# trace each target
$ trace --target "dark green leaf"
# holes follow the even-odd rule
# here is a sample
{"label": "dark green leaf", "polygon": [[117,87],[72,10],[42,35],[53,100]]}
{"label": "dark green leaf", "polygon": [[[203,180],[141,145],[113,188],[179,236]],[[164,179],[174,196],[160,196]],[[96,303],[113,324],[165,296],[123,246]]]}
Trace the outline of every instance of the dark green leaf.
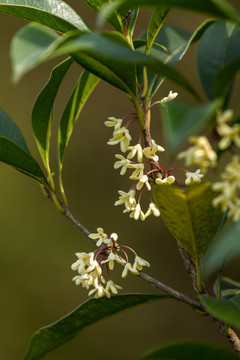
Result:
{"label": "dark green leaf", "polygon": [[38,148],[42,158],[44,165],[49,172],[49,152],[50,142],[51,128],[53,112],[53,108],[55,100],[58,90],[65,75],[73,61],[71,58],[69,58],[58,65],[54,68],[49,79],[47,83],[41,91],[37,98],[32,111],[32,127],[35,138],[37,142]]}
{"label": "dark green leaf", "polygon": [[131,8],[134,8],[142,6],[144,7],[163,6],[172,7],[178,9],[197,12],[204,13],[210,15],[214,17],[219,17],[225,19],[229,19],[236,22],[240,23],[240,16],[238,12],[233,8],[224,0],[216,0],[212,1],[206,0],[151,0],[115,0],[107,5],[103,8],[102,15],[103,19],[107,17],[115,11],[126,11]]}
{"label": "dark green leaf", "polygon": [[[146,66],[151,71],[166,77],[170,80],[176,83],[192,93],[194,96],[198,97],[194,89],[182,75],[170,66],[157,59],[132,50],[124,38],[120,34],[108,32],[102,33],[84,33],[72,38],[71,37],[59,46],[53,55],[62,55],[70,52],[74,58],[79,61],[81,65],[113,85],[131,94],[135,94],[136,83],[135,76],[135,64]],[[85,55],[82,59],[81,54]],[[77,55],[73,55],[73,53],[78,53]]]}
{"label": "dark green leaf", "polygon": [[75,336],[84,328],[95,323],[96,322],[110,316],[127,309],[147,302],[170,298],[170,296],[165,294],[129,294],[127,295],[120,295],[109,298],[90,299],[77,308],[71,313],[54,323],[41,329],[34,334],[24,360],[34,360],[42,358],[47,353]]}
{"label": "dark green leaf", "polygon": [[57,46],[61,40],[57,33],[51,30],[44,26],[37,24],[33,23],[25,26],[17,32],[13,38],[10,51],[13,70],[13,81],[16,82],[27,72],[46,60],[53,51]]}
{"label": "dark green leaf", "polygon": [[[240,283],[236,281],[226,277],[222,277],[220,282],[221,296],[222,299],[229,299],[236,295],[240,293]],[[217,297],[218,289],[218,279],[217,279],[214,284],[213,291],[214,289],[214,293]]]}
{"label": "dark green leaf", "polygon": [[88,28],[78,14],[68,5],[64,2],[60,0],[0,0],[0,13],[8,14],[22,18],[28,20],[40,23],[60,32],[66,32],[71,30],[78,29],[86,31]]}
{"label": "dark green leaf", "polygon": [[[228,261],[239,255],[240,255],[240,221],[235,223],[230,223],[229,225],[216,235],[212,244],[205,255],[203,261],[203,268],[206,274],[207,275],[220,268],[223,263]],[[215,195],[216,198],[216,192]]]}
{"label": "dark green leaf", "polygon": [[62,166],[63,156],[73,130],[73,127],[85,103],[99,81],[99,78],[92,74],[86,71],[83,71],[69,99],[61,119],[58,136],[59,161],[59,167],[61,170]]}
{"label": "dark green leaf", "polygon": [[[214,83],[216,80],[216,76],[219,72],[226,65],[236,58],[240,57],[240,50],[239,46],[240,38],[240,27],[234,24],[222,21],[220,21],[211,25],[204,34],[200,42],[198,51],[197,60],[199,74],[203,87],[210,99],[212,99],[220,95],[225,94],[231,84],[231,82],[235,73],[233,72],[230,78],[228,73],[223,77],[222,72],[218,77],[218,82],[214,87]],[[231,71],[233,70],[231,66]]]}
{"label": "dark green leaf", "polygon": [[170,12],[170,8],[156,7],[153,11],[148,27],[147,32],[146,55],[147,53],[148,55],[156,38],[158,34],[166,19]]}
{"label": "dark green leaf", "polygon": [[194,264],[198,265],[200,260],[209,246],[217,230],[222,217],[220,210],[212,207],[212,200],[215,195],[211,188],[211,183],[188,185],[185,191],[175,186],[163,185],[156,185],[153,190],[154,199],[161,212],[163,220],[172,234],[190,256]]}
{"label": "dark green leaf", "polygon": [[143,357],[143,359],[147,359],[182,360],[233,360],[237,360],[238,356],[236,354],[225,348],[217,346],[210,344],[203,343],[198,341],[182,341],[180,342],[172,343],[161,346],[147,353]]}
{"label": "dark green leaf", "polygon": [[18,127],[9,117],[1,108],[0,110],[0,136],[6,137],[20,147],[26,152],[30,153],[25,141],[25,140],[19,128]]}
{"label": "dark green leaf", "polygon": [[217,74],[216,75],[214,81],[214,89],[216,96],[226,96],[233,83],[235,77],[237,73],[240,69],[240,57],[238,57],[231,61],[221,68]]}
{"label": "dark green leaf", "polygon": [[179,148],[187,139],[191,135],[201,130],[205,127],[207,122],[215,115],[217,110],[221,104],[221,102],[217,100],[212,102],[196,106],[192,106],[180,103],[172,102],[166,104],[163,108],[163,119],[164,129],[165,135],[169,150],[171,154],[176,154]]}
{"label": "dark green leaf", "polygon": [[0,161],[12,166],[21,172],[35,179],[43,184],[48,184],[38,164],[30,154],[24,150],[19,146],[4,136],[0,136]]}
{"label": "dark green leaf", "polygon": [[[124,26],[122,16],[116,12],[112,13],[107,19],[108,22],[117,30],[123,33],[124,33]],[[88,5],[98,13],[100,13],[103,7],[107,2],[108,4],[108,0],[84,0]]]}
{"label": "dark green leaf", "polygon": [[237,328],[240,329],[240,294],[235,296],[228,300],[219,299],[217,298],[205,296],[199,296],[199,299],[209,312],[212,315],[218,319],[221,320],[229,325]]}

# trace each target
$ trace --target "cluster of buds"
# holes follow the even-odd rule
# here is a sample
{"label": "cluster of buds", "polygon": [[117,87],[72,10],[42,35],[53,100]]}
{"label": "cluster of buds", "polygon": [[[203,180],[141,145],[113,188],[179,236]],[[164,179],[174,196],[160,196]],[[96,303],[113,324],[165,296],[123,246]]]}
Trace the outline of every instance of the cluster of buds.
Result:
{"label": "cluster of buds", "polygon": [[[122,278],[125,278],[129,272],[135,275],[139,275],[139,271],[141,271],[144,266],[149,267],[150,265],[147,261],[138,256],[133,249],[126,245],[120,245],[117,243],[118,237],[117,233],[112,233],[109,237],[102,228],[97,228],[97,232],[89,235],[90,238],[96,241],[98,249],[93,252],[87,253],[82,252],[80,253],[76,253],[78,260],[71,265],[72,270],[77,271],[79,275],[73,277],[73,281],[77,284],[89,290],[91,288],[88,295],[90,296],[95,294],[95,298],[106,296],[109,298],[111,294],[117,294],[121,287],[112,281],[110,275],[110,270],[113,270],[116,262],[123,266]],[[134,256],[134,260],[133,264],[130,263],[127,251],[131,251]],[[105,268],[108,280],[104,279],[103,272],[104,268]]]}
{"label": "cluster of buds", "polygon": [[[120,168],[120,175],[125,175],[128,169],[132,170],[132,173],[129,178],[135,182],[128,192],[125,192],[119,189],[119,200],[115,201],[115,205],[125,205],[124,213],[129,213],[130,217],[136,220],[140,219],[145,220],[149,215],[160,216],[160,212],[156,205],[153,201],[150,193],[153,184],[162,185],[170,185],[176,182],[175,177],[170,173],[178,168],[173,168],[167,171],[159,163],[159,157],[157,153],[165,151],[163,147],[158,145],[153,139],[151,145],[143,148],[141,144],[141,136],[138,144],[130,147],[130,143],[132,139],[128,127],[134,119],[130,120],[126,126],[122,125],[123,119],[118,119],[114,117],[109,117],[107,121],[105,121],[105,126],[113,128],[113,137],[108,141],[107,145],[114,145],[119,144],[122,153],[128,152],[127,157],[117,153],[115,156],[117,160],[114,165],[115,170]],[[185,169],[178,169],[186,172],[186,179],[185,184],[188,185],[194,182],[200,182],[202,175],[198,169],[195,173],[191,173]],[[144,213],[141,207],[140,202],[143,190],[147,190],[149,195],[150,201],[147,211]],[[164,104],[174,99],[178,94],[170,92],[168,96],[158,102]],[[139,196],[137,201],[136,199],[136,192],[139,191]],[[136,161],[132,160],[136,157]]]}

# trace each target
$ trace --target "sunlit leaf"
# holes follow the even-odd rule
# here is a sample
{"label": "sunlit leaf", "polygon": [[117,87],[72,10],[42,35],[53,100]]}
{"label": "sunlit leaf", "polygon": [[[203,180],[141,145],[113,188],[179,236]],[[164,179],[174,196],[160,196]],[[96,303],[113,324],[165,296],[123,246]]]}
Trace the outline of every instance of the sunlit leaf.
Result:
{"label": "sunlit leaf", "polygon": [[47,353],[65,342],[70,340],[80,332],[84,328],[95,323],[96,322],[132,307],[149,302],[168,298],[171,296],[164,294],[129,294],[127,295],[119,295],[109,298],[90,299],[81,305],[72,312],[56,322],[40,329],[33,336],[30,345],[24,360],[33,360],[42,358]]}
{"label": "sunlit leaf", "polygon": [[175,154],[179,148],[187,139],[191,135],[198,132],[204,128],[209,120],[214,117],[218,108],[222,104],[218,100],[212,102],[203,104],[196,106],[191,106],[186,104],[174,102],[167,103],[163,108],[163,118],[164,130],[166,139],[170,153]]}
{"label": "sunlit leaf", "polygon": [[33,107],[32,114],[32,127],[33,131],[38,147],[41,156],[44,164],[47,170],[49,170],[49,153],[51,130],[52,119],[53,113],[53,108],[55,100],[58,90],[65,75],[73,61],[71,58],[69,58],[58,65],[54,68],[49,79],[47,83],[41,91],[37,98]]}
{"label": "sunlit leaf", "polygon": [[[235,24],[222,21],[220,21],[211,25],[204,34],[199,45],[197,59],[198,68],[200,79],[204,89],[211,100],[212,99],[220,95],[225,95],[235,74],[233,71],[233,66],[230,66],[232,76],[228,73],[224,75],[222,73],[224,67],[235,59],[240,57],[240,49],[238,45],[240,41],[240,26]],[[216,80],[219,83],[215,84]],[[218,74],[218,81],[216,78]],[[218,72],[222,69],[221,73]]]}
{"label": "sunlit leaf", "polygon": [[210,344],[191,340],[193,341],[184,341],[173,343],[163,345],[157,348],[150,351],[143,356],[142,359],[148,359],[181,360],[214,360],[212,359],[221,360],[237,360],[238,356],[234,353],[228,349]]}
{"label": "sunlit leaf", "polygon": [[0,13],[8,14],[11,15],[28,20],[40,23],[60,32],[66,32],[71,30],[78,29],[86,31],[88,28],[80,17],[69,5],[64,2],[60,0],[0,0]]}
{"label": "sunlit leaf", "polygon": [[240,294],[237,295],[232,297],[228,300],[220,299],[212,297],[206,296],[199,296],[198,298],[207,309],[211,315],[233,327],[240,329]]}
{"label": "sunlit leaf", "polygon": [[195,264],[199,264],[199,262],[209,246],[217,230],[222,217],[220,210],[212,207],[212,200],[215,195],[211,188],[211,183],[188,185],[185,191],[173,185],[156,185],[153,190],[154,198],[156,203],[160,210],[163,220],[172,234],[185,250]]}

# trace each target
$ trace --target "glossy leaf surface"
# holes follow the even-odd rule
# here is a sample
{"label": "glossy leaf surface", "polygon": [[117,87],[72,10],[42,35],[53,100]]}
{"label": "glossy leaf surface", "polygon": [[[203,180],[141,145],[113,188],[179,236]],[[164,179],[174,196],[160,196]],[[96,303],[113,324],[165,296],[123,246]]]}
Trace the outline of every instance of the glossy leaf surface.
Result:
{"label": "glossy leaf surface", "polygon": [[220,101],[214,101],[209,103],[203,104],[196,106],[191,106],[186,104],[174,102],[167,103],[163,108],[163,119],[164,129],[166,140],[168,144],[170,153],[175,154],[179,148],[187,139],[191,135],[198,132],[204,128],[209,120],[214,117],[218,108],[220,105]]}
{"label": "glossy leaf surface", "polygon": [[166,19],[170,12],[170,9],[167,8],[157,7],[153,10],[152,16],[151,16],[147,31],[147,33],[146,54],[150,54],[149,53],[154,42],[158,34]]}
{"label": "glossy leaf surface", "polygon": [[[214,86],[218,72],[224,68],[224,66],[236,58],[240,57],[240,50],[239,46],[240,38],[240,26],[231,23],[220,21],[211,25],[207,30],[201,40],[199,45],[197,59],[198,69],[201,82],[203,87],[210,99],[214,98],[225,93],[227,89],[221,83]],[[227,85],[231,85],[228,80],[232,81],[233,77],[229,78],[228,74]],[[223,78],[222,73],[220,76],[221,81],[226,81],[226,77]]]}
{"label": "glossy leaf surface", "polygon": [[172,343],[161,346],[149,352],[141,358],[144,359],[148,359],[181,360],[211,360],[215,359],[220,360],[237,360],[238,356],[231,351],[225,348],[197,341],[182,341],[180,342]]}
{"label": "glossy leaf surface", "polygon": [[47,169],[49,168],[49,150],[50,144],[51,128],[53,113],[53,108],[55,100],[58,90],[65,75],[73,61],[71,58],[69,58],[58,65],[54,68],[48,81],[38,96],[33,107],[32,114],[32,127],[35,138],[44,164]]}
{"label": "glossy leaf surface", "polygon": [[78,29],[86,31],[88,28],[80,17],[69,5],[64,2],[60,0],[0,0],[0,13],[8,14],[11,15],[28,20],[40,23],[60,32],[66,32],[72,30]]}
{"label": "glossy leaf surface", "polygon": [[211,183],[202,183],[188,186],[185,191],[173,185],[156,185],[153,190],[154,198],[156,203],[160,210],[163,220],[172,234],[185,250],[195,264],[199,264],[200,260],[210,244],[216,232],[221,220],[221,211],[212,207],[212,200],[215,194],[211,189]]}
{"label": "glossy leaf surface", "polygon": [[81,305],[72,312],[56,322],[39,330],[34,334],[24,360],[33,360],[42,358],[47,353],[67,341],[70,340],[80,332],[84,328],[95,323],[96,322],[132,307],[149,302],[169,298],[169,295],[163,294],[129,294],[127,295],[120,295],[114,296],[109,299],[105,297],[97,299],[90,299]]}

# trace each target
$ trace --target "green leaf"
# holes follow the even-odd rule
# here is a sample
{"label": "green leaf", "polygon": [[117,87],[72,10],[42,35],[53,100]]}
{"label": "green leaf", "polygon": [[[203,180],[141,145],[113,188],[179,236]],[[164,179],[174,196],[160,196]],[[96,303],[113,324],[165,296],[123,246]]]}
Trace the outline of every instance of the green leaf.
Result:
{"label": "green leaf", "polygon": [[[135,96],[136,89],[135,70],[135,65],[146,66],[151,71],[166,77],[170,80],[181,86],[195,96],[198,97],[198,96],[193,88],[185,78],[176,70],[157,59],[132,50],[129,45],[121,34],[109,32],[102,33],[83,33],[75,37],[70,37],[66,42],[61,44],[58,49],[54,52],[54,56],[70,53],[73,58],[89,71],[94,73],[101,78],[124,91]],[[80,57],[82,53],[84,56]]]}
{"label": "green leaf", "polygon": [[228,300],[220,299],[212,297],[204,296],[200,296],[198,297],[199,299],[206,308],[210,314],[217,318],[217,319],[221,320],[229,325],[237,328],[240,329],[240,294],[235,296]]}
{"label": "green leaf", "polygon": [[36,22],[49,27],[60,32],[64,33],[71,30],[78,29],[86,31],[88,28],[78,14],[68,5],[64,2],[60,0],[0,0],[0,13],[8,14],[11,15],[28,20]]}
{"label": "green leaf", "polygon": [[30,153],[24,138],[19,128],[9,117],[0,107],[0,136],[6,137],[20,147],[26,152]]}
{"label": "green leaf", "polygon": [[26,73],[41,63],[45,61],[62,40],[57,34],[56,32],[51,30],[44,26],[37,24],[33,23],[25,26],[18,31],[12,39],[10,52],[12,64],[13,72],[12,78],[15,83]]}
{"label": "green leaf", "polygon": [[[112,13],[107,19],[107,20],[114,28],[120,32],[124,33],[124,26],[122,18],[122,16],[116,12]],[[108,3],[108,0],[84,0],[88,5],[98,13],[100,13],[104,5]]]}
{"label": "green leaf", "polygon": [[60,122],[59,130],[58,135],[58,143],[59,163],[59,167],[61,171],[64,154],[73,130],[73,127],[82,109],[88,98],[98,83],[99,82],[99,78],[92,74],[86,71],[83,71],[69,99]]}
{"label": "green leaf", "polygon": [[176,154],[179,148],[187,139],[191,135],[200,131],[205,127],[207,122],[213,118],[221,104],[220,100],[216,100],[209,103],[203,104],[196,106],[191,106],[186,104],[173,102],[168,103],[163,106],[163,120],[165,136],[171,154]]}
{"label": "green leaf", "polygon": [[1,161],[13,167],[19,171],[33,178],[43,184],[48,184],[38,164],[31,155],[16,144],[14,142],[3,136],[0,136],[0,161]]}
{"label": "green leaf", "polygon": [[[205,31],[210,25],[217,20],[205,20],[193,33],[186,30],[173,25],[166,24],[160,31],[156,38],[152,48],[150,54],[156,58],[169,65],[173,66],[182,59],[191,44],[199,40]],[[147,103],[150,103],[152,97],[158,89],[165,77],[148,72],[148,88]],[[142,83],[142,74],[139,78],[139,71],[138,73],[139,83]],[[145,49],[145,44],[143,44],[143,49]],[[164,46],[160,49],[159,45]],[[143,38],[145,37],[143,34]]]}
{"label": "green leaf", "polygon": [[218,73],[226,65],[236,58],[240,57],[240,50],[239,46],[240,38],[240,28],[238,25],[222,21],[220,21],[211,25],[204,34],[200,42],[198,50],[197,60],[199,75],[203,87],[210,99],[216,98],[218,96],[225,94],[231,84],[234,74],[230,79],[228,73],[223,77],[222,73],[218,75],[218,83],[214,85]]}
{"label": "green leaf", "polygon": [[229,19],[236,22],[240,23],[240,14],[224,0],[216,0],[212,1],[206,0],[151,0],[115,0],[104,7],[102,11],[102,17],[103,19],[111,15],[115,11],[126,11],[131,8],[142,7],[164,6],[171,7],[178,9],[183,10],[198,12],[210,15],[214,17],[219,17],[225,19]]}
{"label": "green leaf", "polygon": [[169,8],[157,7],[153,10],[152,16],[151,16],[147,31],[147,33],[146,54],[150,54],[149,53],[156,38],[165,21],[171,10]]}
{"label": "green leaf", "polygon": [[156,185],[153,190],[154,199],[161,212],[163,220],[172,234],[185,250],[191,258],[195,265],[198,266],[200,260],[209,246],[217,230],[222,217],[220,210],[212,207],[212,200],[215,195],[211,188],[211,183],[203,183],[187,186],[185,191],[175,186],[163,185]]}
{"label": "green leaf", "polygon": [[12,166],[19,171],[35,179],[43,184],[48,184],[38,164],[30,154],[28,148],[21,132],[17,125],[14,123],[2,109],[0,109],[0,161]]}
{"label": "green leaf", "polygon": [[212,359],[221,360],[235,360],[239,359],[237,355],[231,351],[225,348],[197,341],[181,341],[173,343],[166,344],[152,350],[144,355],[141,359],[146,359],[183,360],[214,360]]}
{"label": "green leaf", "polygon": [[221,68],[216,75],[214,81],[214,91],[217,97],[218,96],[226,96],[234,81],[235,77],[237,73],[240,69],[240,57],[238,57],[228,63]]}
{"label": "green leaf", "polygon": [[[240,293],[240,283],[236,281],[226,277],[222,277],[220,283],[221,295],[221,299],[229,299],[236,295]],[[214,284],[213,291],[214,289],[214,293],[217,297],[218,291],[218,279],[217,279]]]}
{"label": "green leaf", "polygon": [[47,83],[41,91],[37,98],[33,107],[32,114],[32,127],[33,131],[38,147],[41,156],[44,164],[49,174],[50,173],[49,162],[49,153],[51,130],[52,119],[53,113],[53,108],[55,100],[58,90],[65,75],[73,61],[71,58],[68,58],[54,68],[49,79]]}
{"label": "green leaf", "polygon": [[[216,235],[213,242],[206,253],[203,259],[203,268],[206,275],[210,274],[214,271],[220,268],[223,263],[229,261],[240,254],[240,221],[235,223],[230,223],[229,225]],[[216,192],[215,195],[216,198]]]}
{"label": "green leaf", "polygon": [[152,301],[155,301],[170,298],[170,296],[165,294],[129,294],[125,295],[119,295],[109,298],[90,299],[81,305],[72,312],[56,322],[39,330],[34,334],[24,360],[34,360],[42,358],[47,353],[67,341],[70,340],[80,332],[84,328],[98,321],[132,307]]}

